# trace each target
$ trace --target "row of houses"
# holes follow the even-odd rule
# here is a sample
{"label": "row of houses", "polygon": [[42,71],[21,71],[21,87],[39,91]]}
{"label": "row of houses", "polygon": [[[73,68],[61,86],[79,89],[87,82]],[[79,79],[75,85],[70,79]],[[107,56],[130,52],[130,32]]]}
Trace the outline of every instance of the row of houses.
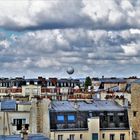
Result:
{"label": "row of houses", "polygon": [[[129,93],[131,92],[130,88],[132,80],[133,81],[137,79],[135,78],[129,78],[125,79],[115,78],[92,78],[92,84],[87,90],[84,86],[84,80],[78,79],[62,79],[52,78],[46,79],[42,77],[38,77],[37,79],[13,78],[14,79],[2,78],[0,80],[0,96],[5,96],[9,95],[14,96],[46,96],[53,100],[63,100],[79,98],[82,99],[88,98],[88,99],[93,97],[92,94],[97,93],[103,93],[99,95],[101,95],[101,99],[103,98],[110,98],[112,93],[121,93]],[[106,97],[104,97],[104,93],[108,93]]]}
{"label": "row of houses", "polygon": [[29,79],[26,79],[21,77],[18,77],[14,78],[0,78],[0,87],[20,87],[24,85],[39,85],[43,87],[51,86],[60,87],[74,87],[78,85],[78,86],[82,86],[79,80],[80,79],[63,78],[65,79],[51,78],[47,79],[42,77],[39,77],[35,79],[36,78],[32,79],[33,78]]}

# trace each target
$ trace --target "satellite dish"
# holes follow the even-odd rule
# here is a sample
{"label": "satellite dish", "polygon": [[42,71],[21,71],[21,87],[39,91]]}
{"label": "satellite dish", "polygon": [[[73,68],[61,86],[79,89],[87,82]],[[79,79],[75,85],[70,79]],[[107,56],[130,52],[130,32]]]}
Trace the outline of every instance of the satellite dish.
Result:
{"label": "satellite dish", "polygon": [[74,68],[72,67],[68,67],[67,72],[70,76],[71,75],[74,73]]}

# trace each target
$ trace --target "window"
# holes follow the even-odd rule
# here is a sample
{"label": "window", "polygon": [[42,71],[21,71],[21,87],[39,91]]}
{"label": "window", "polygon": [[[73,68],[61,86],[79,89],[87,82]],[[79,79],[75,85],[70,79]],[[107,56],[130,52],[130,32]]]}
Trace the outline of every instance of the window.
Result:
{"label": "window", "polygon": [[109,121],[112,122],[113,122],[113,116],[109,116]]}
{"label": "window", "polygon": [[25,89],[25,94],[28,95],[29,95],[30,91],[30,89],[28,88]]}
{"label": "window", "polygon": [[13,119],[13,123],[16,127],[17,125],[17,130],[21,130],[23,125],[27,124],[26,123],[26,119]]}
{"label": "window", "polygon": [[133,111],[133,117],[136,117],[137,113],[136,111]]}
{"label": "window", "polygon": [[103,132],[102,136],[103,140],[105,138],[105,134]]}
{"label": "window", "polygon": [[51,83],[47,82],[47,86],[51,85],[49,84]]}
{"label": "window", "polygon": [[61,83],[61,87],[63,87],[63,83]]}
{"label": "window", "polygon": [[120,123],[121,122],[125,121],[124,120],[124,116],[119,116]]}
{"label": "window", "polygon": [[132,135],[132,139],[136,140],[137,138],[137,132],[133,131]]}
{"label": "window", "polygon": [[67,119],[68,117],[68,122],[72,122],[75,121],[75,116],[73,115],[68,115]]}
{"label": "window", "polygon": [[98,133],[93,133],[92,136],[92,140],[98,140]]}
{"label": "window", "polygon": [[64,115],[57,115],[57,121],[62,122],[64,122]]}
{"label": "window", "polygon": [[83,136],[83,134],[80,134],[80,140],[82,140]]}
{"label": "window", "polygon": [[89,112],[89,116],[92,117],[92,112]]}
{"label": "window", "polygon": [[53,88],[51,89],[50,90],[51,93],[55,93],[55,89]]}
{"label": "window", "polygon": [[37,94],[38,93],[38,89],[37,88],[33,88],[32,90],[33,94]]}
{"label": "window", "polygon": [[13,124],[16,125],[21,123],[24,124],[26,123],[26,119],[13,119]]}
{"label": "window", "polygon": [[110,140],[115,140],[115,135],[114,134],[110,134]]}
{"label": "window", "polygon": [[28,130],[29,128],[29,124],[25,124],[25,129]]}
{"label": "window", "polygon": [[74,136],[76,135],[72,134],[71,133],[70,138],[69,140],[74,140]]}
{"label": "window", "polygon": [[58,140],[63,140],[63,135],[58,135]]}
{"label": "window", "polygon": [[106,119],[105,115],[104,117],[103,115],[103,121],[107,120]]}
{"label": "window", "polygon": [[75,86],[74,85],[74,83],[71,83],[71,87]]}
{"label": "window", "polygon": [[125,134],[120,134],[120,140],[125,140]]}
{"label": "window", "polygon": [[29,85],[31,83],[27,82],[26,81],[26,85]]}

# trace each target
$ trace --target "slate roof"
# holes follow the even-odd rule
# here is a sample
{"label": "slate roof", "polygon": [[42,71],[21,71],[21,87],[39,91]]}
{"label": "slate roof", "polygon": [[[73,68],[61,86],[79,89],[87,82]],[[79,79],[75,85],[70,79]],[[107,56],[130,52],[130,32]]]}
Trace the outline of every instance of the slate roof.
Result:
{"label": "slate roof", "polygon": [[115,92],[119,91],[119,86],[115,86],[110,88],[108,89]]}
{"label": "slate roof", "polygon": [[89,101],[85,102],[87,101],[77,101],[76,103],[72,101],[52,101],[52,105],[50,110],[52,111],[59,112],[63,112],[78,111],[76,110],[81,111],[123,111],[124,109],[123,107],[119,105],[115,102],[114,101],[98,100],[94,100],[93,102],[91,101],[87,102]]}
{"label": "slate roof", "polygon": [[20,136],[18,135],[12,135],[8,136],[0,135],[0,140],[22,140]]}
{"label": "slate roof", "polygon": [[140,84],[140,79],[138,79],[133,82],[131,83],[136,83]]}
{"label": "slate roof", "polygon": [[37,134],[32,134],[34,135],[29,135],[28,138],[30,140],[50,140],[50,139],[44,136],[45,135]]}
{"label": "slate roof", "polygon": [[16,101],[14,100],[2,100],[1,103],[1,110],[16,110]]}
{"label": "slate roof", "polygon": [[[34,135],[29,135],[28,138],[28,140],[50,140],[50,139],[40,134],[32,134]],[[10,135],[8,136],[0,135],[0,140],[22,140],[20,136],[21,135]]]}
{"label": "slate roof", "polygon": [[22,102],[18,102],[15,104],[24,105],[31,105],[31,102],[27,101],[29,102],[25,101],[23,102],[22,100]]}
{"label": "slate roof", "polygon": [[104,83],[126,83],[126,80],[124,79],[118,78],[114,79],[108,78],[103,78],[98,81],[100,81]]}

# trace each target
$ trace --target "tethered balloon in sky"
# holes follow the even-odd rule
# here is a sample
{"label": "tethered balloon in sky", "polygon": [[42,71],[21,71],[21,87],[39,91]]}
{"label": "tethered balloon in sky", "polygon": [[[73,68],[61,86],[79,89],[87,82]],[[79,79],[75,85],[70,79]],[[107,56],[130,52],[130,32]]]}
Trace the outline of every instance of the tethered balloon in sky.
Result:
{"label": "tethered balloon in sky", "polygon": [[74,68],[70,66],[69,68],[68,66],[67,72],[70,76],[71,75],[74,73]]}

